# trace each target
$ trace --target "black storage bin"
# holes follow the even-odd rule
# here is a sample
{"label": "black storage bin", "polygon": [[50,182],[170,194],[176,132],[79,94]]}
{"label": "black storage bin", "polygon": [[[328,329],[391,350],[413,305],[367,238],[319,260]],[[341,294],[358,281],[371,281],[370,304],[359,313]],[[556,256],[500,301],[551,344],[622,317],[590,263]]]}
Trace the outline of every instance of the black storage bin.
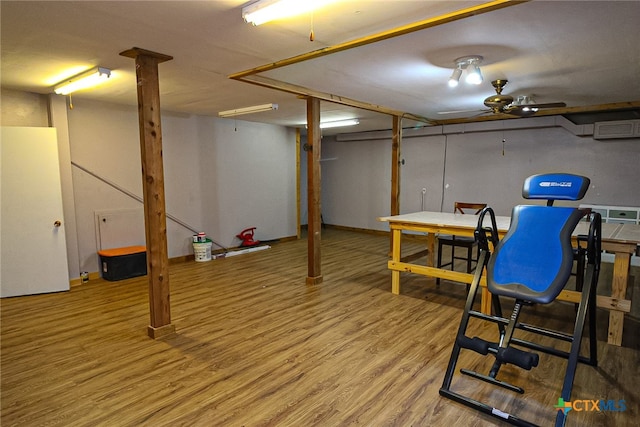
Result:
{"label": "black storage bin", "polygon": [[146,275],[147,273],[146,246],[131,246],[129,247],[117,248],[98,251],[100,257],[102,276],[105,280],[116,281]]}

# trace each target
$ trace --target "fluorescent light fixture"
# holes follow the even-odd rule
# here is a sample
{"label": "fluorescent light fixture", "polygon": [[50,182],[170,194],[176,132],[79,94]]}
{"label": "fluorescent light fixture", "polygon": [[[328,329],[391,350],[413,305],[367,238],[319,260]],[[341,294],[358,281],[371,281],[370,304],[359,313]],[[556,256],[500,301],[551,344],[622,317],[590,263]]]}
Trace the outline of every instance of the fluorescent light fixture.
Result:
{"label": "fluorescent light fixture", "polygon": [[356,119],[346,119],[344,120],[333,121],[327,122],[321,122],[319,126],[322,129],[339,127],[348,126],[358,125],[360,120]]}
{"label": "fluorescent light fixture", "polygon": [[245,21],[254,25],[260,25],[267,22],[278,19],[282,19],[298,15],[315,10],[322,6],[337,0],[259,0],[242,8],[242,16]]}
{"label": "fluorescent light fixture", "polygon": [[273,110],[278,110],[278,104],[270,103],[269,104],[265,104],[248,107],[241,108],[230,110],[222,111],[218,113],[218,117],[230,117],[239,115],[255,113],[268,111]]}
{"label": "fluorescent light fixture", "polygon": [[111,70],[101,67],[96,67],[74,76],[54,86],[54,93],[61,95],[67,95],[73,92],[97,85],[108,79],[111,74]]}

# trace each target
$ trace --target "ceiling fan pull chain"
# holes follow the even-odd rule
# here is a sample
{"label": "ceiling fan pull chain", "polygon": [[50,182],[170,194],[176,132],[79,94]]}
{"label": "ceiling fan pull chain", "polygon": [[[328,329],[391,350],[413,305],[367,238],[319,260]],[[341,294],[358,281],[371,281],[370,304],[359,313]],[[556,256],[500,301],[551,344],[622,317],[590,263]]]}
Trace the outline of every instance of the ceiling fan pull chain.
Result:
{"label": "ceiling fan pull chain", "polygon": [[315,39],[313,25],[314,12],[312,10],[311,12],[311,17],[310,30],[310,34],[309,39],[312,43]]}
{"label": "ceiling fan pull chain", "polygon": [[506,122],[502,121],[502,131],[501,129],[502,137],[502,154],[503,158],[505,154],[505,140],[506,142],[504,131],[505,123]]}

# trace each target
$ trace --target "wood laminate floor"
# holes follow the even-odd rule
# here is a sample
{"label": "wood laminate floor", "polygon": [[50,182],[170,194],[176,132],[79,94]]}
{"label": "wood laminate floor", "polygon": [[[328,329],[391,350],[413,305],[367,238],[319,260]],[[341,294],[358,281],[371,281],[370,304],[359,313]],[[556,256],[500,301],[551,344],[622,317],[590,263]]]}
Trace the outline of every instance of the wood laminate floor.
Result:
{"label": "wood laminate floor", "polygon": [[[95,280],[64,293],[2,299],[1,304],[1,426],[461,426],[501,426],[501,422],[438,395],[464,303],[466,286],[444,282],[437,288],[433,280],[403,274],[401,296],[390,293],[390,273],[386,267],[389,237],[328,228],[322,232],[323,284],[307,287],[307,240],[274,244],[271,249],[203,263],[189,262],[171,265],[171,307],[176,336],[154,341],[146,336],[149,315],[146,277],[114,282]],[[625,401],[626,411],[571,411],[568,426],[637,426],[640,413],[640,350],[633,346],[614,347],[606,344],[606,316],[600,315],[599,368],[579,365],[572,397],[577,399]],[[552,425],[566,361],[542,354],[539,366],[527,372],[507,365],[499,377],[526,388],[522,396],[457,374],[452,388],[542,425]],[[530,319],[561,327],[569,321],[574,307],[556,302],[549,307],[531,309]],[[493,358],[464,351],[459,366],[485,371]],[[484,337],[494,332],[495,326],[473,323],[472,332]],[[417,239],[403,247],[421,247]],[[637,335],[635,324],[626,333]]]}

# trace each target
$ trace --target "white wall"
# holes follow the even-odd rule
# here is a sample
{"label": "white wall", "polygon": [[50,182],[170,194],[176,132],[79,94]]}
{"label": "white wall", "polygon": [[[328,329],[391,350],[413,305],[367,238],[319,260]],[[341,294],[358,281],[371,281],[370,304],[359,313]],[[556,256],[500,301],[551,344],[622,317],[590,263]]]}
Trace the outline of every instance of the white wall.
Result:
{"label": "white wall", "polygon": [[[451,211],[454,200],[487,201],[500,215],[509,215],[512,206],[521,202],[522,179],[534,173],[553,171],[568,171],[589,176],[593,184],[583,203],[640,206],[640,139],[596,141],[589,136],[577,136],[561,127],[545,125],[523,129],[508,129],[502,122],[490,122],[479,128],[447,127],[443,132],[413,136],[406,131],[401,148],[401,213],[422,210],[422,188],[426,189],[424,204],[425,210]],[[165,183],[167,213],[195,228],[206,232],[225,247],[239,244],[235,236],[241,229],[256,226],[258,239],[267,240],[296,235],[295,152],[295,131],[284,127],[167,112],[162,117]],[[326,223],[358,228],[386,230],[388,225],[375,220],[390,213],[391,138],[337,142],[336,137],[324,137],[322,141],[322,215]],[[71,161],[141,197],[142,190],[137,108],[76,99],[75,108],[68,112]],[[115,190],[74,166],[72,170],[77,229],[78,254],[80,270],[98,271],[94,213],[103,210],[141,208],[141,203]],[[12,126],[46,126],[46,96],[2,90],[2,124]],[[192,253],[190,241],[191,231],[168,219],[169,257]],[[302,185],[302,224],[306,223],[306,152],[301,151]],[[78,272],[70,270],[70,277],[77,277]],[[537,119],[525,119],[527,123],[537,123]],[[505,138],[504,157],[501,149]]]}
{"label": "white wall", "polygon": [[202,191],[204,202],[203,207],[209,226],[214,236],[219,236],[225,245],[236,245],[240,242],[233,237],[245,228],[257,227],[255,238],[262,240],[269,240],[296,235],[296,135],[294,129],[257,123],[245,122],[227,119],[213,119],[214,124],[208,137],[209,141],[202,146]]}
{"label": "white wall", "polygon": [[379,140],[369,141],[353,141],[341,143],[334,143],[330,137],[324,137],[322,141],[322,158],[331,159],[321,162],[322,198],[322,216],[325,223],[357,228],[372,229],[379,228],[376,219],[379,215],[388,215],[390,203],[391,149],[390,141]]}
{"label": "white wall", "polygon": [[[269,240],[296,235],[295,154],[295,131],[283,127],[194,115],[163,113],[162,121],[165,192],[167,214],[194,228],[205,232],[224,247],[233,247],[241,243],[235,237],[242,229],[256,226],[256,239]],[[142,183],[137,108],[133,107],[75,99],[73,111],[68,112],[72,162],[138,196],[142,197]],[[95,211],[140,208],[141,203],[104,183],[77,167],[73,167],[74,192],[81,268],[88,271],[98,271]],[[167,218],[168,247],[169,257],[175,257],[193,253],[191,242],[192,231]]]}
{"label": "white wall", "polygon": [[[540,127],[521,129],[504,129],[500,122],[482,126],[482,132],[457,128],[444,129],[440,134],[403,137],[401,149],[401,187],[400,204],[402,213],[422,210],[422,188],[426,189],[424,210],[452,212],[454,201],[487,202],[499,215],[509,215],[513,206],[523,202],[521,195],[523,180],[530,175],[547,172],[569,172],[588,176],[593,183],[582,203],[629,206],[640,206],[640,139],[627,139],[598,141],[589,136],[577,136],[563,127],[546,125],[550,120],[542,120]],[[388,229],[387,223],[379,223],[376,218],[390,214],[391,138],[338,141],[339,138],[323,138],[322,157],[337,159],[322,164],[323,193],[322,198],[323,217],[326,223],[359,228],[384,230]]]}
{"label": "white wall", "polygon": [[0,97],[2,101],[2,107],[0,111],[0,125],[5,126],[48,127],[48,113],[46,96],[33,93],[2,88]]}

